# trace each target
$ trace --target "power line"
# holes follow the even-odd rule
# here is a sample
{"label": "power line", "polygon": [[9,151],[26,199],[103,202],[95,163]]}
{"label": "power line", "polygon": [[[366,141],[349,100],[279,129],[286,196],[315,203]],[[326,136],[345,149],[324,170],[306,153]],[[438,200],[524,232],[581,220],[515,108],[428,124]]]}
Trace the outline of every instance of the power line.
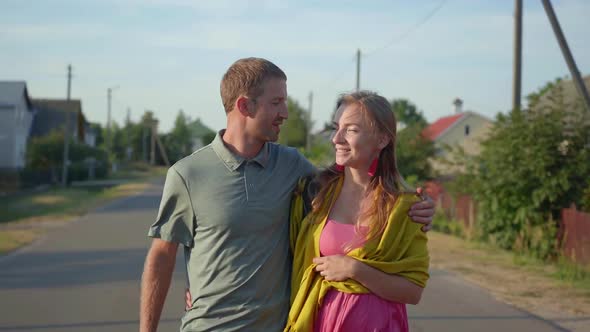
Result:
{"label": "power line", "polygon": [[329,82],[313,90],[315,91],[320,91],[327,88],[332,86],[344,76],[344,74],[348,73],[352,67],[348,66],[352,63],[355,63],[356,59],[356,53],[355,56],[351,57],[346,63],[346,67],[333,76],[331,77],[334,77],[326,82]]}
{"label": "power line", "polygon": [[394,44],[400,42],[432,18],[445,4],[448,0],[443,0],[432,10],[420,21],[401,35],[392,39],[389,43],[372,51],[364,53],[365,58],[373,55],[376,53],[388,48]]}

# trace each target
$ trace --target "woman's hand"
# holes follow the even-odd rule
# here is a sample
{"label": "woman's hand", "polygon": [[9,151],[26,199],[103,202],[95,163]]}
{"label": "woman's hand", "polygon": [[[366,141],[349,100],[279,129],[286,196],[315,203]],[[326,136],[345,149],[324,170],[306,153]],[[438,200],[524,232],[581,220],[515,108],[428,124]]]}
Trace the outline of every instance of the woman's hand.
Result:
{"label": "woman's hand", "polygon": [[313,259],[313,263],[316,264],[315,270],[327,280],[330,281],[344,281],[354,276],[357,267],[360,262],[353,258],[343,255],[330,255],[332,256],[317,257]]}

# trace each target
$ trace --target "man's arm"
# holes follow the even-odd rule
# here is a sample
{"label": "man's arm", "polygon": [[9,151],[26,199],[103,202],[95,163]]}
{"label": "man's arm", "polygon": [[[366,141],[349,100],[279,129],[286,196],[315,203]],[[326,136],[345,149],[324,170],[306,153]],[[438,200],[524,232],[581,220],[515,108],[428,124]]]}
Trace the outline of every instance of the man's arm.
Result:
{"label": "man's arm", "polygon": [[176,258],[178,243],[168,242],[154,237],[150,250],[147,255],[142,276],[140,304],[140,332],[155,332],[157,329],[164,303],[170,286]]}
{"label": "man's arm", "polygon": [[432,220],[435,213],[435,205],[433,200],[426,194],[422,188],[418,188],[416,192],[424,198],[422,201],[413,204],[408,214],[414,222],[420,223],[425,225],[421,228],[425,232],[429,231],[432,227]]}

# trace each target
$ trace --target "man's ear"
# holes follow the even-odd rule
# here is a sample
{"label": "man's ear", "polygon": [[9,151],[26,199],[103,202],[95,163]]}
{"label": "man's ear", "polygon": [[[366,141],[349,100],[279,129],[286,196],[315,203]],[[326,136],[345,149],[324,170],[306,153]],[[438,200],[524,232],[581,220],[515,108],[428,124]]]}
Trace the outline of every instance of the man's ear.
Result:
{"label": "man's ear", "polygon": [[243,115],[247,117],[251,115],[252,109],[251,103],[248,97],[244,96],[239,96],[236,101],[236,105],[239,112]]}

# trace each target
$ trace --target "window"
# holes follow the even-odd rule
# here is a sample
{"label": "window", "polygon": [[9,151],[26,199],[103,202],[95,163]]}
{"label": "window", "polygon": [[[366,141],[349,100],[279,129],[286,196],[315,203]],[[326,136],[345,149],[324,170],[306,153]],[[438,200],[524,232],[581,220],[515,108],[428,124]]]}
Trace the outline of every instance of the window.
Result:
{"label": "window", "polygon": [[469,136],[470,132],[470,127],[469,125],[465,125],[465,136]]}

